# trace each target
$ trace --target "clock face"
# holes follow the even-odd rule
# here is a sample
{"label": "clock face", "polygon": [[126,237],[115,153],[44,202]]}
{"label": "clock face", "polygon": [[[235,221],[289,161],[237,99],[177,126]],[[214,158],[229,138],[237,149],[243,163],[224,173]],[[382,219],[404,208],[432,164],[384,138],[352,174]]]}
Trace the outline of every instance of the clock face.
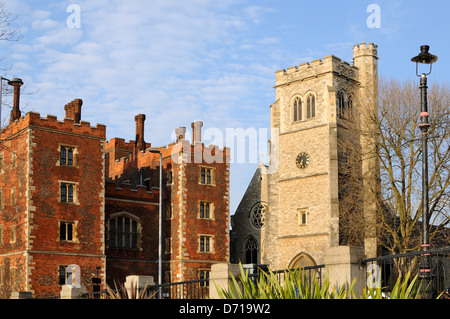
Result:
{"label": "clock face", "polygon": [[310,158],[308,154],[304,152],[300,152],[296,158],[296,165],[300,168],[305,168],[309,165],[310,161]]}

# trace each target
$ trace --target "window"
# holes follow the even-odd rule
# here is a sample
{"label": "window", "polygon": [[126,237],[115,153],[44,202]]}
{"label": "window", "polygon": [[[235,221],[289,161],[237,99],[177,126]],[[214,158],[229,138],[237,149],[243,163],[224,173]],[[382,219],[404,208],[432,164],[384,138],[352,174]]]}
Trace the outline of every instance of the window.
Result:
{"label": "window", "polygon": [[0,245],[3,244],[3,225],[0,225]]}
{"label": "window", "polygon": [[167,172],[167,180],[166,185],[171,185],[173,181],[173,177],[172,179],[173,175],[172,170],[171,170]]}
{"label": "window", "polygon": [[245,247],[245,262],[248,263],[258,263],[257,256],[258,248],[258,244],[256,240],[253,236],[250,236],[246,242]]}
{"label": "window", "polygon": [[69,269],[69,273],[67,272],[68,268],[67,266],[59,266],[58,272],[59,274],[59,285],[65,285],[67,284],[67,280],[70,274],[71,269],[70,271]]}
{"label": "window", "polygon": [[71,222],[69,222],[61,221],[59,227],[60,241],[74,241],[74,235],[75,227],[75,223]]}
{"label": "window", "polygon": [[3,188],[0,188],[0,210],[4,209],[4,203],[3,192]]}
{"label": "window", "polygon": [[62,166],[73,166],[75,165],[75,161],[76,147],[64,146],[60,146],[60,160],[59,164]]}
{"label": "window", "polygon": [[315,97],[314,95],[310,93],[307,97],[307,119],[314,118],[315,116]]}
{"label": "window", "polygon": [[213,185],[214,183],[214,172],[213,168],[211,168],[201,167],[200,172],[200,184],[209,185]]}
{"label": "window", "polygon": [[61,191],[60,198],[61,202],[73,203],[74,201],[74,199],[75,185],[70,183],[62,182],[61,185]]}
{"label": "window", "polygon": [[307,225],[307,210],[305,209],[300,209],[302,210],[298,210],[298,224],[301,225]]}
{"label": "window", "polygon": [[201,287],[208,287],[209,285],[209,280],[208,280],[210,277],[210,271],[208,270],[199,270],[199,279],[202,280],[206,280],[200,283]]}
{"label": "window", "polygon": [[166,238],[165,241],[165,253],[171,253],[172,251],[172,239],[170,238]]}
{"label": "window", "polygon": [[16,152],[12,152],[11,155],[11,168],[16,168],[17,166],[17,157]]}
{"label": "window", "polygon": [[260,203],[258,203],[252,208],[250,216],[251,220],[251,224],[256,228],[259,229],[264,225],[265,221],[265,210],[266,208],[264,204]]}
{"label": "window", "polygon": [[172,205],[171,203],[164,206],[166,207],[165,212],[166,210],[166,220],[169,220],[173,218],[173,211],[172,213],[173,207],[172,209]]}
{"label": "window", "polygon": [[353,112],[352,107],[353,107],[351,98],[348,98],[344,91],[340,91],[337,97],[337,114],[338,118],[345,119],[352,119],[353,117]]}
{"label": "window", "polygon": [[300,97],[296,97],[294,100],[293,107],[293,120],[294,122],[301,121],[302,119],[302,101]]}
{"label": "window", "polygon": [[200,202],[199,214],[199,218],[202,219],[211,219],[212,217],[212,212],[213,204],[209,202]]}
{"label": "window", "polygon": [[199,251],[202,252],[212,252],[212,240],[211,236],[207,235],[200,235],[199,242]]}
{"label": "window", "polygon": [[16,227],[15,225],[11,225],[10,228],[10,243],[15,243],[16,239]]}
{"label": "window", "polygon": [[12,187],[11,189],[10,204],[12,206],[16,205],[16,191],[15,187]]}
{"label": "window", "polygon": [[10,279],[9,277],[10,281],[10,286],[13,287],[15,286],[16,278],[16,272],[14,267],[10,267],[10,274],[9,272]]}
{"label": "window", "polygon": [[134,249],[138,248],[138,237],[140,229],[139,228],[139,222],[132,218],[125,216],[118,216],[109,220],[109,248],[115,248]]}

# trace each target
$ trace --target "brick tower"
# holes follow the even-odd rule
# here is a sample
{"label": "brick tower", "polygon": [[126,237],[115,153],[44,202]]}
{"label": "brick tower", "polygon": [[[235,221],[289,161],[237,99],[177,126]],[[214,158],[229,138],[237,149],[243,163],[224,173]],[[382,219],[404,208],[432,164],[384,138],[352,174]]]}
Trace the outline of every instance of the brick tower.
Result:
{"label": "brick tower", "polygon": [[[105,267],[104,243],[103,239],[104,229],[104,162],[103,157],[106,126],[99,124],[92,128],[88,122],[82,122],[79,116],[76,121],[72,113],[67,112],[63,121],[58,121],[56,117],[49,115],[42,119],[38,113],[30,112],[21,118],[18,103],[14,113],[19,116],[12,117],[9,125],[2,130],[1,135],[0,164],[0,282],[0,296],[7,299],[12,291],[31,291],[34,297],[54,296],[59,294],[62,285],[66,284],[71,271],[66,268],[70,265],[79,265],[81,272],[81,285],[91,287],[91,274],[96,272],[96,266],[102,267],[101,276]],[[78,105],[81,117],[81,100],[77,99],[68,104],[69,108]]]}

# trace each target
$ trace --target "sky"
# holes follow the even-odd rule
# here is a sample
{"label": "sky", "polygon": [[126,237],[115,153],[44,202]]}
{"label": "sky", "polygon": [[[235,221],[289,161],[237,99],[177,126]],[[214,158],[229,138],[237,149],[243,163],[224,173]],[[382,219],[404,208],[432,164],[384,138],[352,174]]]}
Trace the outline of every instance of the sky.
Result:
{"label": "sky", "polygon": [[[257,132],[257,147],[248,146],[244,160],[235,153],[231,159],[231,182],[230,214],[234,213],[260,161],[260,154],[265,154],[270,125],[270,106],[275,100],[275,72],[332,54],[348,62],[352,60],[352,49],[355,44],[372,42],[378,45],[380,76],[402,80],[415,79],[415,66],[410,60],[420,52],[420,45],[430,45],[430,52],[440,57],[429,77],[429,85],[432,81],[449,82],[450,74],[450,1],[442,0],[344,0],[340,1],[270,0],[249,1],[245,0],[127,0],[72,0],[68,1],[0,0],[15,19],[10,24],[21,31],[23,37],[16,41],[0,41],[0,75],[9,79],[17,77],[24,81],[21,98],[22,114],[31,111],[40,113],[44,118],[48,113],[64,119],[64,105],[76,98],[83,99],[82,119],[94,126],[98,123],[107,125],[107,139],[118,137],[134,141],[135,133],[134,115],[146,113],[145,141],[159,147],[174,142],[174,129],[183,125],[189,130],[192,121],[203,120],[204,142],[237,149],[235,139],[227,138],[227,132],[248,131]],[[1,123],[7,123],[9,118],[8,96],[4,96]]]}

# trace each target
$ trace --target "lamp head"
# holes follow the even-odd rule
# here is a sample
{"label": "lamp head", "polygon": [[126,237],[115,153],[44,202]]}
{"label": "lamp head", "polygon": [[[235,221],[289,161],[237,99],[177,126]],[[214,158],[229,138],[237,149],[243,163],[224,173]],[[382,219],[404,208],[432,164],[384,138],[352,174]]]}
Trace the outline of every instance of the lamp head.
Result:
{"label": "lamp head", "polygon": [[438,57],[434,55],[429,53],[429,46],[427,45],[422,45],[420,48],[421,52],[416,56],[411,59],[412,62],[420,63],[425,64],[432,64],[436,62],[438,58]]}
{"label": "lamp head", "polygon": [[[438,57],[434,55],[429,53],[429,46],[427,45],[422,45],[420,48],[421,52],[416,56],[411,59],[411,61],[416,63],[416,75],[420,77],[421,76],[425,76],[431,73],[432,68],[432,64],[436,62],[438,58]],[[426,64],[430,65],[430,71],[426,74],[424,73],[421,75],[418,74],[418,66],[419,62],[421,64]]]}

